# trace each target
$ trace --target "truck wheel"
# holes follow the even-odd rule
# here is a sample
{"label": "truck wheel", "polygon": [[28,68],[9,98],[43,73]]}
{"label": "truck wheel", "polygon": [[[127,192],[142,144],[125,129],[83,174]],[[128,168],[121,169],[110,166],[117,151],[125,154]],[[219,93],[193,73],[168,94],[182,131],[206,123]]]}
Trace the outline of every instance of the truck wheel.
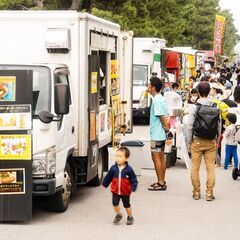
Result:
{"label": "truck wheel", "polygon": [[103,149],[99,150],[99,154],[98,165],[97,173],[96,177],[89,182],[89,185],[92,186],[100,186],[102,182],[103,176],[103,167],[104,169],[103,162],[103,150],[101,150]]}
{"label": "truck wheel", "polygon": [[50,200],[50,203],[49,208],[51,211],[58,212],[65,212],[67,209],[70,201],[72,185],[72,181],[70,168],[68,163],[67,163],[65,168],[64,173],[63,185],[61,190],[55,193],[55,195],[51,196],[49,200]]}
{"label": "truck wheel", "polygon": [[234,168],[232,172],[232,177],[234,180],[238,180],[237,179],[239,175],[239,171],[238,168]]}

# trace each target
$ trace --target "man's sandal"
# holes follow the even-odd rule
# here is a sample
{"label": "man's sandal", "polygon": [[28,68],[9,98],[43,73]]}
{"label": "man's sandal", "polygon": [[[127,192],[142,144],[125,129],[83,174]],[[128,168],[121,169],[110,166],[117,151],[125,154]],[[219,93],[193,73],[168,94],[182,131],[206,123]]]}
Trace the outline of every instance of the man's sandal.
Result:
{"label": "man's sandal", "polygon": [[[156,187],[157,185],[157,188],[160,183],[156,182],[158,183],[154,183],[149,186],[152,187]],[[166,186],[167,189],[166,181],[164,181],[164,185]]]}
{"label": "man's sandal", "polygon": [[156,183],[152,185],[147,189],[150,191],[163,191],[167,190],[167,186],[165,184],[163,185],[159,183]]}

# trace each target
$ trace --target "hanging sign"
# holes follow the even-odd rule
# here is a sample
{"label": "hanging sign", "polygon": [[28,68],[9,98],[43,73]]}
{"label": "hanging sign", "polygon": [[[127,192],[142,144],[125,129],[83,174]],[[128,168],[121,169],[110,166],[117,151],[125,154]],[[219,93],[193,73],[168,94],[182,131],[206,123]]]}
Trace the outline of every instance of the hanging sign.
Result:
{"label": "hanging sign", "polygon": [[223,43],[225,28],[225,17],[218,15],[216,15],[215,20],[214,40],[214,44],[213,49],[215,54],[220,55],[222,54]]}

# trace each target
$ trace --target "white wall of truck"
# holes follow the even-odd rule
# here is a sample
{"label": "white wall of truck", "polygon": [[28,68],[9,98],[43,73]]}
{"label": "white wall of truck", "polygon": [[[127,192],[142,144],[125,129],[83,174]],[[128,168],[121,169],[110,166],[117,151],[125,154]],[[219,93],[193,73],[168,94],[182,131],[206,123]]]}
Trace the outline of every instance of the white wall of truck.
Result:
{"label": "white wall of truck", "polygon": [[[56,135],[57,127],[57,123],[53,122],[47,125],[41,122],[37,119],[33,119],[33,155],[46,150],[52,146],[57,145],[57,160],[55,177],[56,179],[56,188],[62,187],[64,179],[64,169],[67,159],[69,150],[74,149],[74,157],[86,158],[88,154],[89,142],[89,130],[88,93],[88,80],[89,76],[88,61],[88,56],[93,51],[107,51],[108,61],[110,61],[111,52],[116,51],[117,59],[121,58],[120,43],[120,26],[111,22],[96,17],[85,13],[78,13],[74,11],[18,11],[16,12],[0,11],[0,26],[2,34],[0,41],[0,64],[15,65],[15,64],[28,65],[34,64],[44,66],[46,65],[53,70],[56,67],[68,67],[70,72],[70,85],[72,93],[72,103],[69,117],[65,115],[61,132]],[[71,48],[68,53],[49,53],[46,48],[47,30],[52,28],[59,29],[69,29],[70,33]],[[121,76],[121,94],[125,94],[122,100],[131,96],[131,74],[124,79]],[[103,147],[111,142],[112,130],[102,136],[99,131],[99,146]],[[107,91],[106,104],[100,107],[100,111],[110,106],[110,92]],[[128,128],[131,129],[131,114],[129,110],[131,107],[127,106],[125,111],[128,111],[127,116]],[[110,70],[110,66],[107,66],[106,77],[108,84],[111,84]],[[51,112],[54,113],[54,100],[52,96],[51,105]],[[75,129],[74,137],[70,134],[73,125]],[[121,74],[125,74],[123,67]],[[121,64],[124,65],[124,61],[120,60]],[[55,87],[52,81],[52,89]],[[127,71],[132,71],[130,67]],[[131,99],[127,104],[131,104]]]}

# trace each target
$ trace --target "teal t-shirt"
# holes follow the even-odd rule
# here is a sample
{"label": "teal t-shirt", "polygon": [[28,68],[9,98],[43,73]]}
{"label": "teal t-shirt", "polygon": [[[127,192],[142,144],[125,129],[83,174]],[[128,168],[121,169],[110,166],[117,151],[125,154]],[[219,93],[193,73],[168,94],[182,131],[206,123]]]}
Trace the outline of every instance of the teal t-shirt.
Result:
{"label": "teal t-shirt", "polygon": [[154,96],[152,101],[150,113],[150,136],[151,140],[156,141],[164,141],[166,140],[166,136],[165,131],[160,120],[160,116],[167,116],[168,114],[167,106],[164,97],[160,94],[158,94]]}

